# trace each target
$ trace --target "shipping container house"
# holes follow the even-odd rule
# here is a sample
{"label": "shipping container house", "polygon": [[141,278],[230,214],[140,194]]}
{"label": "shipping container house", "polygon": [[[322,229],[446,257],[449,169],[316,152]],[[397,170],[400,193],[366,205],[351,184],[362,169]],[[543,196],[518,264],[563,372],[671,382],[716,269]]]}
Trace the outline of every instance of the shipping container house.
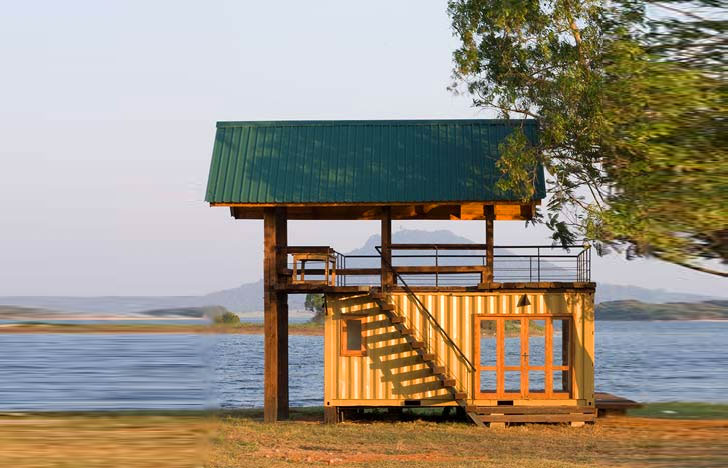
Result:
{"label": "shipping container house", "polygon": [[[516,131],[534,145],[538,138],[538,125],[532,120],[414,120],[406,121],[324,121],[218,122],[206,199],[213,206],[227,206],[235,219],[264,219],[264,420],[273,422],[288,416],[288,294],[323,294],[325,298],[324,339],[324,405],[326,422],[339,422],[344,411],[350,408],[456,406],[477,425],[525,422],[567,422],[576,425],[595,419],[594,368],[594,285],[590,277],[590,245],[495,246],[493,242],[494,221],[530,220],[545,194],[543,167],[533,166],[529,198],[499,189],[498,148]],[[381,240],[375,251],[362,255],[342,255],[330,245],[298,246],[289,246],[287,220],[380,220]],[[484,220],[483,244],[393,244],[391,220]]]}

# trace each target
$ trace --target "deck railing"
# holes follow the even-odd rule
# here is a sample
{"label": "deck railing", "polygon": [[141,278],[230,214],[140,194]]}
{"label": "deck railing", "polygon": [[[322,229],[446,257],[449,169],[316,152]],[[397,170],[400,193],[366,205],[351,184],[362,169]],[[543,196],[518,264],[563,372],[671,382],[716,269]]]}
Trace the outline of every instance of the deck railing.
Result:
{"label": "deck railing", "polygon": [[[391,244],[391,265],[398,283],[405,281],[411,286],[467,286],[482,283],[488,269],[485,244]],[[493,265],[493,282],[591,282],[591,250],[588,244],[563,246],[542,245],[530,246],[494,246]],[[307,281],[325,283],[334,286],[380,285],[382,259],[381,254],[364,255],[360,254],[344,255],[327,246],[307,246],[303,247],[286,247],[285,251],[289,256],[289,268],[292,275],[295,269],[296,275],[304,273]],[[320,253],[322,258],[335,259],[333,270],[330,266],[328,271],[323,260],[317,263],[312,253]],[[294,261],[297,255],[307,257],[305,267]],[[377,251],[381,251],[381,246],[376,246]]]}

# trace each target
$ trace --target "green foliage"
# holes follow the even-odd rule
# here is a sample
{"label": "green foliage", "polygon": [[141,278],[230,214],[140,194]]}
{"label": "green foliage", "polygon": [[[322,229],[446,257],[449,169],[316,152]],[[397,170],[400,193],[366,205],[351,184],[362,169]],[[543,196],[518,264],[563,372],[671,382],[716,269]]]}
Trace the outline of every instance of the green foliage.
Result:
{"label": "green foliage", "polygon": [[538,118],[541,134],[536,145],[529,145],[521,131],[516,131],[501,146],[499,189],[515,191],[525,200],[533,197],[533,167],[542,163],[550,175],[547,213],[537,217],[553,231],[553,240],[567,244],[582,236],[593,241],[601,253],[615,248],[628,256],[653,256],[695,269],[728,276],[705,260],[728,264],[728,126],[725,117],[728,106],[725,62],[727,21],[716,14],[717,0],[674,2],[584,0],[576,3],[569,0],[450,0],[448,9],[460,46],[454,53],[454,91],[464,89],[473,96],[474,106],[495,108],[504,119],[516,115]]}
{"label": "green foliage", "polygon": [[241,321],[238,315],[234,313],[229,311],[225,311],[225,312],[221,314],[214,317],[214,323],[224,325],[240,325]]}
{"label": "green foliage", "polygon": [[323,294],[307,294],[304,305],[305,309],[314,313],[314,316],[311,320],[311,322],[318,323],[322,323],[324,318],[324,313],[325,299]]}

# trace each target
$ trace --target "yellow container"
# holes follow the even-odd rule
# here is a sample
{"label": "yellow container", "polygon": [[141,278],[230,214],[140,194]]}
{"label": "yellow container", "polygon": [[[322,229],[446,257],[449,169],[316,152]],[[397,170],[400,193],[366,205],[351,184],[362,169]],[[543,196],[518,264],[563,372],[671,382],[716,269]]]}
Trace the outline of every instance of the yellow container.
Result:
{"label": "yellow container", "polygon": [[[570,339],[569,372],[569,391],[554,397],[526,391],[507,397],[511,405],[594,405],[594,324],[593,289],[586,290],[521,292],[517,291],[489,292],[448,292],[417,293],[417,297],[435,320],[430,319],[412,297],[404,292],[392,292],[386,300],[395,307],[391,312],[381,310],[378,304],[366,294],[352,295],[328,294],[325,324],[325,374],[324,397],[326,406],[422,406],[455,405],[452,393],[432,371],[398,328],[389,321],[391,316],[404,318],[404,326],[412,331],[411,341],[424,342],[424,351],[433,355],[435,362],[451,378],[455,379],[457,391],[466,392],[468,403],[478,405],[496,405],[501,398],[495,395],[484,396],[479,392],[480,366],[478,353],[481,333],[480,319],[499,318],[513,322],[517,319],[538,319],[539,323],[568,318]],[[358,341],[347,342],[351,332],[361,333],[361,349]]]}

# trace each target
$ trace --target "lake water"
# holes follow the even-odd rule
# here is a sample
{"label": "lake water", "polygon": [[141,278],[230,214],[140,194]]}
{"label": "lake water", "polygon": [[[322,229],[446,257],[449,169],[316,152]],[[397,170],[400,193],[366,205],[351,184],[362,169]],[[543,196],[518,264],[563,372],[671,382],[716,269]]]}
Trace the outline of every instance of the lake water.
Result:
{"label": "lake water", "polygon": [[[104,334],[0,334],[0,411],[147,409],[188,409],[252,407],[262,407],[263,337],[258,335]],[[728,323],[696,322],[596,322],[596,386],[598,391],[605,391],[641,401],[687,401],[728,402]],[[290,336],[289,341],[290,400],[293,406],[321,405],[323,396],[323,336]]]}

